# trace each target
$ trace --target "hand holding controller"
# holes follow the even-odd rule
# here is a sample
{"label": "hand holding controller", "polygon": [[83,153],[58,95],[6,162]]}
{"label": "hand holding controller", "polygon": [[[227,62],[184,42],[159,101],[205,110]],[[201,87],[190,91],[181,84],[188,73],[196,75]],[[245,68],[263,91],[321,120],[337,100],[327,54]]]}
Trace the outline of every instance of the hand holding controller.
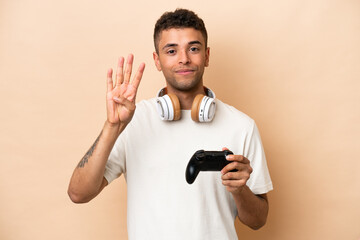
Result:
{"label": "hand holding controller", "polygon": [[187,166],[186,171],[186,181],[190,184],[192,184],[195,180],[200,171],[220,171],[228,164],[232,162],[225,159],[227,155],[232,155],[233,153],[232,152],[228,150],[220,151],[208,151],[200,150],[195,152],[195,153],[190,160]]}

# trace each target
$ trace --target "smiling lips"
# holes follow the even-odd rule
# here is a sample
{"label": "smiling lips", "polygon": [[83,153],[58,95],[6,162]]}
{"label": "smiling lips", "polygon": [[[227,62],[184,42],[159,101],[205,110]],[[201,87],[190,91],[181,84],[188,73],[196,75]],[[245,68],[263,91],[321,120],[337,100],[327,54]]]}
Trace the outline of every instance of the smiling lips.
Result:
{"label": "smiling lips", "polygon": [[190,69],[179,69],[175,71],[177,74],[183,75],[187,75],[192,73],[196,70]]}

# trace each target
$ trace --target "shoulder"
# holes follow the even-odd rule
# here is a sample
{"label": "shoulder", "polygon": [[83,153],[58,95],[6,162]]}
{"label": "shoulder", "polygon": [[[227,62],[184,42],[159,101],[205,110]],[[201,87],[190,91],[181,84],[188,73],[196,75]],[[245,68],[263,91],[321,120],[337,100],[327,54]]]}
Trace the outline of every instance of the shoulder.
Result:
{"label": "shoulder", "polygon": [[252,128],[253,127],[255,123],[253,119],[246,114],[234,107],[226,103],[225,103],[218,99],[216,99],[216,113],[217,117],[224,120],[225,121],[232,122],[228,124],[235,123],[240,124],[244,127],[248,127]]}

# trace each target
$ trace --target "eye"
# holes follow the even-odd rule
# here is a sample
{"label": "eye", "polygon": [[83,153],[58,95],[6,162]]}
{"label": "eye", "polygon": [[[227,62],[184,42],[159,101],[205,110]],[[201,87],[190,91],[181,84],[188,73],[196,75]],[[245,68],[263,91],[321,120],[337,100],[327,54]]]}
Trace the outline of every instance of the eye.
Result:
{"label": "eye", "polygon": [[200,49],[197,47],[191,47],[190,50],[190,52],[198,52]]}
{"label": "eye", "polygon": [[177,52],[173,49],[171,49],[166,52],[166,53],[170,55],[176,54],[174,53]]}

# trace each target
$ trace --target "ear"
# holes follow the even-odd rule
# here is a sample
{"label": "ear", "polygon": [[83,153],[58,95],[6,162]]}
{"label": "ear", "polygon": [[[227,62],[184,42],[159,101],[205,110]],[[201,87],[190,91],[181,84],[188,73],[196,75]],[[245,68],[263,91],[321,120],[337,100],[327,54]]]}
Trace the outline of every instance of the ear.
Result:
{"label": "ear", "polygon": [[153,52],[153,56],[154,62],[156,66],[156,67],[158,70],[159,71],[163,70],[161,68],[161,64],[160,63],[158,54],[155,52]]}
{"label": "ear", "polygon": [[206,50],[205,55],[205,67],[208,67],[209,65],[210,50],[209,46]]}

